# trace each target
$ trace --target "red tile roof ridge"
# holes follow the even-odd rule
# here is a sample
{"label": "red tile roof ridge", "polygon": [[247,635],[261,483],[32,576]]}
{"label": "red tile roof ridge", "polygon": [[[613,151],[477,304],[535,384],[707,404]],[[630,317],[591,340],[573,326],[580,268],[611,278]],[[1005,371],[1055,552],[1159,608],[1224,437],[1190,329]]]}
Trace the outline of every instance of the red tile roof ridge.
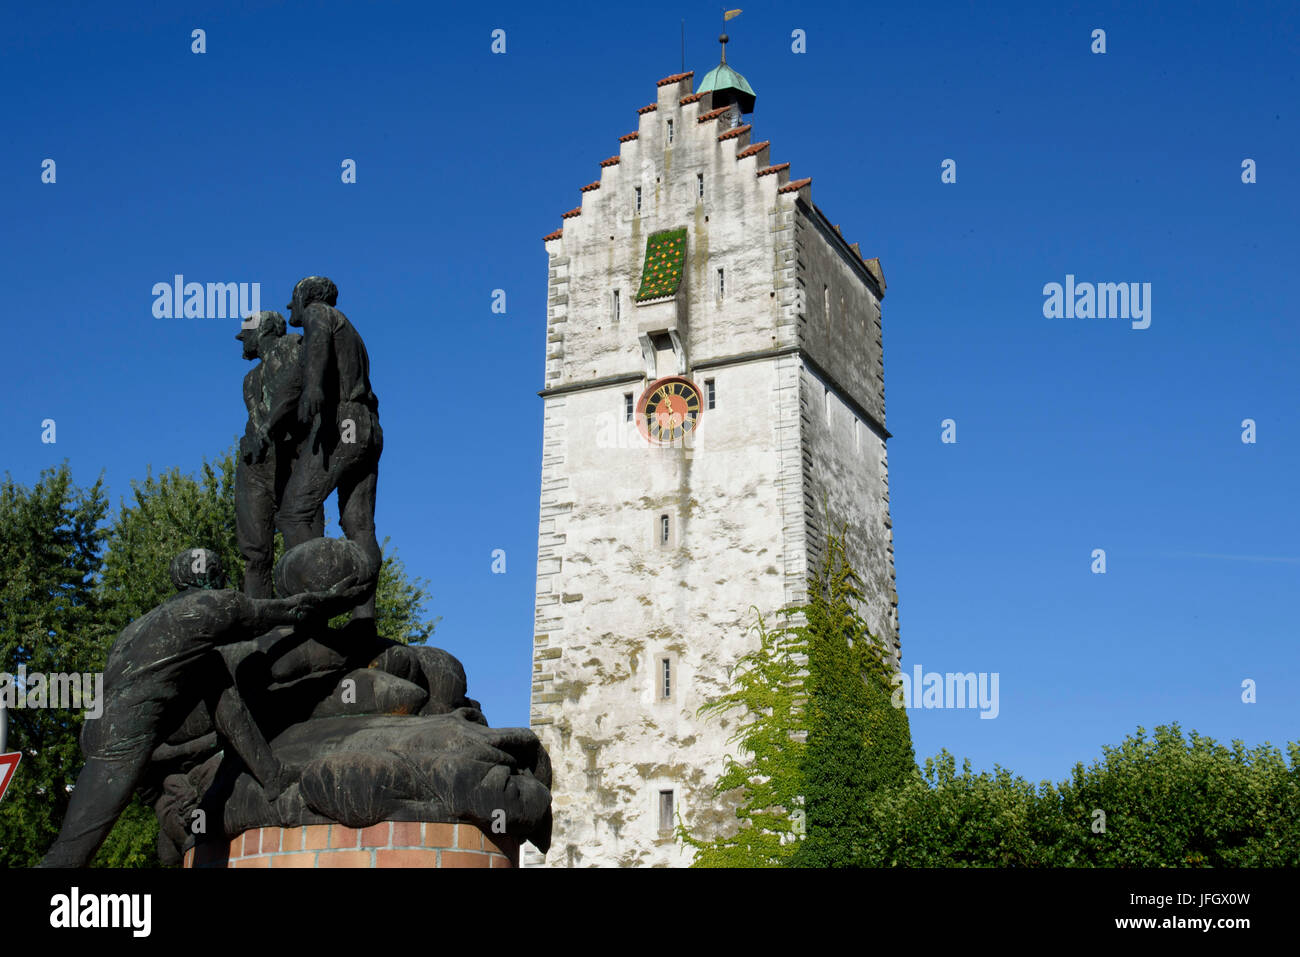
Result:
{"label": "red tile roof ridge", "polygon": [[694,76],[694,70],[667,76],[657,81],[657,86],[664,86]]}

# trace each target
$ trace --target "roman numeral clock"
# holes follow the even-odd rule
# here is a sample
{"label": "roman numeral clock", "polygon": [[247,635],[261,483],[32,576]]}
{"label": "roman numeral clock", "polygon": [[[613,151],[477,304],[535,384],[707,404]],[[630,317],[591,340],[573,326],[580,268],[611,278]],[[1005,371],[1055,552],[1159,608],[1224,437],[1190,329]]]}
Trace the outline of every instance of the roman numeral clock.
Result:
{"label": "roman numeral clock", "polygon": [[697,429],[703,405],[699,389],[689,379],[678,376],[669,376],[651,383],[640,398],[636,410],[636,422],[641,435],[653,445],[670,445]]}

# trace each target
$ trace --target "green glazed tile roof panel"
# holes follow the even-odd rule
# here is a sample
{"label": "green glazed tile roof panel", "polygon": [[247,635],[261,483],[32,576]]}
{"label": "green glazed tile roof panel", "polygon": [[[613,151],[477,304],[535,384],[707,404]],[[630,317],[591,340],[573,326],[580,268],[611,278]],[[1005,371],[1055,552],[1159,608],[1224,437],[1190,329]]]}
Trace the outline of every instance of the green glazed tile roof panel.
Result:
{"label": "green glazed tile roof panel", "polygon": [[684,272],[686,228],[651,233],[648,238],[640,288],[636,296],[637,302],[660,298],[675,294],[680,286]]}

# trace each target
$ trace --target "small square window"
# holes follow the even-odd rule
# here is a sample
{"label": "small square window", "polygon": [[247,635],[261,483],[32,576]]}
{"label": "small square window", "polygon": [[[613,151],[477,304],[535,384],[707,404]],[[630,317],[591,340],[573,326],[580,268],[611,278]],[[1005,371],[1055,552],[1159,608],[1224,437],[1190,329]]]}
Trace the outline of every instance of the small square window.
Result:
{"label": "small square window", "polygon": [[706,403],[706,408],[712,411],[716,406],[716,388],[714,379],[705,379]]}
{"label": "small square window", "polygon": [[664,832],[670,832],[674,830],[674,794],[672,790],[660,790],[659,795],[659,831]]}
{"label": "small square window", "polygon": [[634,397],[633,393],[624,393],[624,407],[625,421],[632,422],[634,418]]}

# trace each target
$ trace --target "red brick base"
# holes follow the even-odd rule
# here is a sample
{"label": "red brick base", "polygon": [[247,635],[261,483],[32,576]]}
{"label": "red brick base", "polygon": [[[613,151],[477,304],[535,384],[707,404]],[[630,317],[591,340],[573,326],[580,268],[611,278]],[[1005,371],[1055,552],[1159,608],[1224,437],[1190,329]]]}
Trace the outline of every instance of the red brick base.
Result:
{"label": "red brick base", "polygon": [[445,867],[519,867],[519,844],[504,835],[485,835],[476,825],[465,823],[383,822],[360,830],[338,824],[312,825],[295,828],[260,828],[247,831],[227,843],[205,843],[184,853],[184,868],[240,867],[309,868],[351,867],[368,868]]}

